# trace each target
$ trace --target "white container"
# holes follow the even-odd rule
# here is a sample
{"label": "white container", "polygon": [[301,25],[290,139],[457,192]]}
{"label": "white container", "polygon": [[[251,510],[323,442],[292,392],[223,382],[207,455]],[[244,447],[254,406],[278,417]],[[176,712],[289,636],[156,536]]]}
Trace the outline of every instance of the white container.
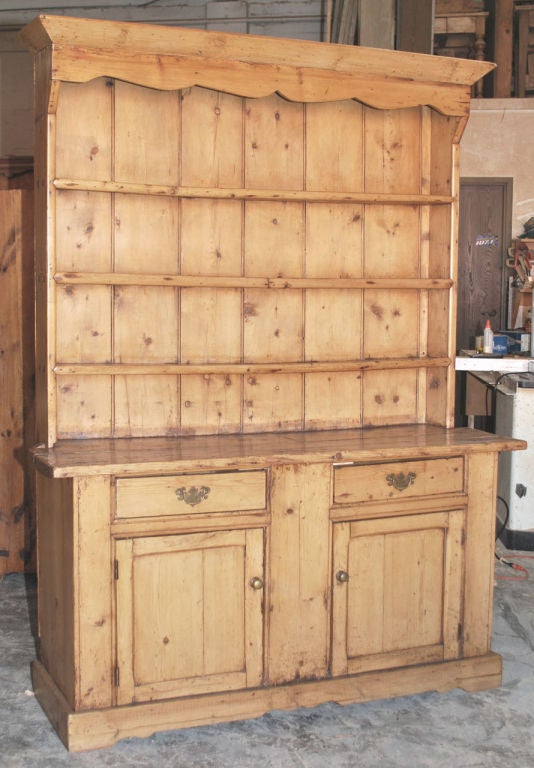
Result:
{"label": "white container", "polygon": [[483,353],[487,354],[491,354],[493,351],[493,331],[492,331],[489,319],[488,319],[484,330]]}

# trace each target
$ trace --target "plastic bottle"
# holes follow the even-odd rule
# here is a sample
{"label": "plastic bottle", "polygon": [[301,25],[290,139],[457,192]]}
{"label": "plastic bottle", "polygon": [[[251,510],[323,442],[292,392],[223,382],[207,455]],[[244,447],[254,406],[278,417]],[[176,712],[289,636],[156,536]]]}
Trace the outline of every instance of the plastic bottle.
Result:
{"label": "plastic bottle", "polygon": [[486,321],[484,332],[483,353],[487,354],[491,354],[493,351],[493,332],[491,328],[489,317]]}

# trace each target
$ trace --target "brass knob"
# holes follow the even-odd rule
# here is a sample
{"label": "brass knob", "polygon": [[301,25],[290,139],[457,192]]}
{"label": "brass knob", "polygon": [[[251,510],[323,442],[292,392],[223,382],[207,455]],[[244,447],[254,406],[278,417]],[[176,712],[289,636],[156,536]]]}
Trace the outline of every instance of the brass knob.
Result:
{"label": "brass knob", "polygon": [[340,583],[345,583],[349,581],[349,575],[347,571],[341,570],[337,572],[336,577],[337,581]]}
{"label": "brass knob", "polygon": [[262,589],[263,587],[263,581],[261,578],[257,577],[253,577],[250,581],[250,585],[253,589],[258,590]]}

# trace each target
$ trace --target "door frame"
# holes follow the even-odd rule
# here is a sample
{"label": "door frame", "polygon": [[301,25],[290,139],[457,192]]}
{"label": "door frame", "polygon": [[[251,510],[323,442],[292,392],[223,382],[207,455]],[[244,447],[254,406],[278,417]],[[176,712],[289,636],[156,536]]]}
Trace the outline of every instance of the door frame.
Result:
{"label": "door frame", "polygon": [[[502,185],[504,189],[503,202],[503,241],[500,245],[500,249],[503,269],[501,275],[501,293],[503,300],[501,303],[499,323],[499,328],[505,328],[507,318],[508,284],[505,262],[508,248],[511,243],[512,235],[513,184],[513,177],[489,177],[461,177],[459,187],[458,210],[458,222],[460,221],[461,215],[460,197],[462,186],[468,185],[475,186]],[[460,251],[458,242],[458,260],[460,257]],[[460,268],[459,262],[457,267]]]}

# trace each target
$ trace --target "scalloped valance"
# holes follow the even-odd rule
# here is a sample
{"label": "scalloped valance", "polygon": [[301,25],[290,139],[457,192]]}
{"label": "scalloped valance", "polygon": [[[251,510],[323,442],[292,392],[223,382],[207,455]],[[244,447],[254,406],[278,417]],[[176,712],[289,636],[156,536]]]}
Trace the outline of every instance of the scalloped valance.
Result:
{"label": "scalloped valance", "polygon": [[300,102],[319,102],[354,99],[374,108],[389,109],[427,105],[448,116],[465,117],[468,113],[472,85],[495,67],[491,63],[361,47],[187,29],[143,24],[48,16],[42,15],[25,27],[20,34],[22,42],[34,53],[46,50],[50,53],[51,82],[83,82],[105,76],[161,90],[171,90],[200,86],[245,97],[261,97],[276,93],[289,100]]}

